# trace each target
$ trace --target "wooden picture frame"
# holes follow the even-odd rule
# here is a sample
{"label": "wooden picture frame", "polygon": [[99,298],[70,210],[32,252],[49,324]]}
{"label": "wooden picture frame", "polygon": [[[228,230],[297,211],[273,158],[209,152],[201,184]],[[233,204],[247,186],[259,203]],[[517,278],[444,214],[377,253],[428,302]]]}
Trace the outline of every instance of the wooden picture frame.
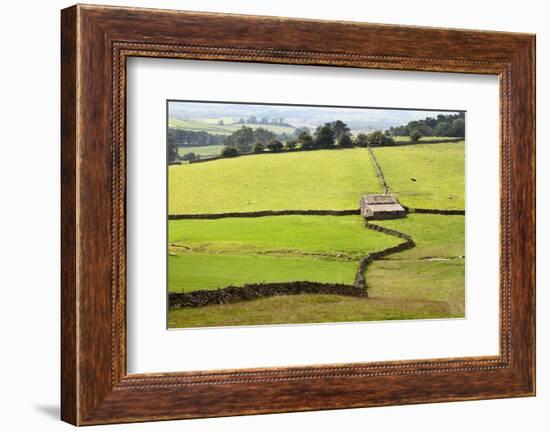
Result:
{"label": "wooden picture frame", "polygon": [[[61,44],[62,48],[62,151],[62,239],[61,416],[64,421],[78,425],[330,409],[527,396],[535,395],[535,35],[264,17],[79,5],[62,10]],[[126,59],[132,56],[312,65],[401,70],[454,72],[498,75],[500,79],[501,183],[500,354],[496,356],[257,369],[128,375],[126,371],[125,272],[125,123]]]}

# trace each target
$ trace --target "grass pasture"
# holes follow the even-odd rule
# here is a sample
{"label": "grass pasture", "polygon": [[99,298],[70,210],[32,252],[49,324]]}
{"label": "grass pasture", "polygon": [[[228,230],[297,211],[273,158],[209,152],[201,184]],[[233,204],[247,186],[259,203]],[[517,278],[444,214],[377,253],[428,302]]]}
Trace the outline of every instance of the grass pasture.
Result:
{"label": "grass pasture", "polygon": [[465,217],[460,215],[446,216],[430,214],[409,214],[406,218],[400,219],[375,221],[375,223],[382,226],[404,232],[412,236],[416,244],[415,248],[407,250],[389,258],[393,259],[411,259],[444,258],[454,258],[465,255]]}
{"label": "grass pasture", "polygon": [[342,150],[320,150],[316,151],[272,154],[268,153],[229,159],[221,159],[204,163],[175,165],[169,166],[169,214],[182,214],[240,212],[267,210],[302,209],[323,209],[340,210],[357,208],[360,195],[369,192],[380,192],[380,186],[366,149],[361,148]]}
{"label": "grass pasture", "polygon": [[[367,252],[397,244],[398,239],[364,228],[358,216],[331,217],[327,216],[282,216],[251,219],[181,220],[170,222],[169,242],[181,247],[169,247],[178,255],[169,257],[170,277],[169,283],[173,291],[187,291],[186,286],[203,289],[213,289],[230,284],[301,280],[348,283],[353,281],[359,257]],[[290,323],[309,323],[464,317],[464,259],[455,257],[463,255],[464,245],[463,237],[464,217],[421,214],[412,214],[404,219],[380,221],[376,223],[414,235],[417,244],[415,248],[372,263],[367,270],[367,282],[369,286],[369,299],[324,295],[308,295],[267,298],[233,304],[211,306],[170,311],[169,327],[221,326]],[[271,231],[279,218],[282,226],[279,231]],[[442,231],[449,234],[447,243]]]}
{"label": "grass pasture", "polygon": [[[284,296],[259,299],[240,303],[174,310],[170,311],[168,325],[173,328],[189,327],[305,323],[314,323],[439,318],[464,318],[464,260],[434,261],[424,261],[412,260],[406,261],[388,260],[375,262],[368,268],[369,290],[370,298],[366,299],[331,295],[310,295]],[[311,277],[323,275],[324,280],[339,281],[340,276],[347,277],[345,263],[336,262],[336,267],[324,266],[321,271],[317,264],[312,266],[300,259],[298,263],[300,275],[311,273]],[[270,267],[279,270],[278,277],[287,273],[291,276],[297,275],[292,266],[282,268]],[[229,267],[235,269],[234,260]],[[322,273],[325,269],[330,270],[329,274]],[[234,275],[238,278],[244,276],[240,273]]]}
{"label": "grass pasture", "polygon": [[[169,291],[182,292],[261,282],[314,281],[352,284],[360,257],[371,251],[380,250],[401,242],[397,238],[364,228],[362,218],[358,216],[281,216],[250,218],[227,218],[212,220],[170,220],[168,227]],[[406,218],[372,222],[411,235],[417,247],[374,262],[366,269],[369,299],[330,295],[304,295],[271,297],[231,304],[170,310],[168,327],[190,327],[390,320],[464,317],[465,217],[411,213]],[[189,214],[294,209],[357,209],[359,196],[365,193],[377,193],[381,190],[366,148],[256,155],[191,164],[169,166],[169,214]],[[376,148],[375,153],[390,188],[405,206],[420,208],[464,209],[464,143],[459,143],[433,144]]]}
{"label": "grass pasture", "polygon": [[224,119],[224,124],[222,125],[218,124],[219,118],[213,119],[209,118],[201,119],[186,120],[173,118],[169,118],[168,124],[170,128],[181,129],[198,132],[203,131],[212,134],[228,135],[239,129],[244,125],[253,129],[263,128],[278,134],[286,133],[291,134],[296,130],[292,127],[273,124],[242,124],[231,122],[231,119]]}
{"label": "grass pasture", "polygon": [[178,155],[181,156],[185,155],[187,153],[193,152],[198,155],[199,155],[203,158],[218,156],[221,152],[224,147],[223,145],[211,145],[209,146],[190,146],[178,147]]}
{"label": "grass pasture", "polygon": [[187,120],[172,118],[168,119],[168,128],[181,129],[189,131],[198,132],[203,131],[212,134],[228,135],[232,133],[231,131],[224,126],[219,125],[198,120]]}
{"label": "grass pasture", "polygon": [[189,251],[216,254],[222,253],[239,254],[292,254],[309,255],[321,254],[343,259],[356,259],[371,251],[393,246],[399,243],[399,239],[376,231],[365,229],[360,216],[315,216],[289,215],[252,218],[226,218],[214,220],[169,220],[168,243],[185,247]]}
{"label": "grass pasture", "polygon": [[231,284],[235,285],[258,282],[313,281],[353,284],[358,260],[367,253],[399,244],[399,239],[375,231],[364,229],[360,216],[275,216],[255,218],[228,218],[216,220],[173,220],[169,222],[169,289],[176,292],[227,287]]}
{"label": "grass pasture", "polygon": [[377,159],[382,168],[386,181],[390,188],[391,192],[395,193],[402,204],[415,208],[450,209],[465,209],[465,163],[464,142],[457,143],[427,144],[422,145],[374,148],[374,152]]}
{"label": "grass pasture", "polygon": [[186,327],[308,323],[314,323],[439,318],[457,318],[464,317],[464,266],[462,261],[433,262],[429,261],[410,261],[405,263],[396,261],[378,261],[372,273],[368,299],[347,297],[334,295],[305,295],[272,297],[231,304],[171,310],[169,315],[168,326],[172,328]]}
{"label": "grass pasture", "polygon": [[239,286],[256,283],[305,281],[350,284],[353,280],[357,266],[354,261],[300,257],[271,256],[267,255],[243,255],[221,254],[217,255],[196,253],[183,253],[175,256],[169,256],[169,284],[171,292],[185,292],[197,290],[210,290],[226,287],[230,285]]}

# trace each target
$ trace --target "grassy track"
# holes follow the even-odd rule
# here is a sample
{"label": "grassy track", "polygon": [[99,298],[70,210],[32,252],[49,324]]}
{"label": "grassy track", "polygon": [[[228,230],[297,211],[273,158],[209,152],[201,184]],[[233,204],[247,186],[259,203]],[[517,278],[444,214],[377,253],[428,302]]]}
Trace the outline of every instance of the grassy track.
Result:
{"label": "grassy track", "polygon": [[175,165],[169,167],[169,214],[190,213],[210,213],[292,209],[331,209],[336,210],[357,208],[360,195],[367,192],[380,192],[380,187],[366,149],[362,148],[344,150],[321,150],[317,151],[273,154],[265,154],[212,161],[206,163]]}
{"label": "grassy track", "polygon": [[410,207],[423,208],[452,209],[465,209],[465,162],[464,143],[445,143],[408,146],[375,148],[374,152],[392,192],[396,193],[401,203]]}

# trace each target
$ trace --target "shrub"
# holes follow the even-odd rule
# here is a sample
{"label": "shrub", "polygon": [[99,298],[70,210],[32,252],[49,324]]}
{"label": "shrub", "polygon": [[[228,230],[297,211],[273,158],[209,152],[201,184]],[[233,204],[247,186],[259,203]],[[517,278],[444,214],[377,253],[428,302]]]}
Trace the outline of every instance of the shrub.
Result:
{"label": "shrub", "polygon": [[168,162],[173,162],[177,160],[178,160],[178,150],[177,145],[169,140],[168,145]]}
{"label": "shrub", "polygon": [[414,142],[418,142],[422,136],[422,134],[417,130],[413,130],[410,135],[410,140]]}
{"label": "shrub", "polygon": [[384,146],[393,145],[395,142],[393,138],[394,137],[388,136],[380,131],[376,131],[374,132],[373,132],[367,136],[367,141],[369,145],[374,146]]}
{"label": "shrub", "polygon": [[298,139],[298,143],[299,143],[301,148],[305,150],[310,150],[315,148],[315,144],[311,135],[307,132],[303,132],[299,135]]}
{"label": "shrub", "polygon": [[369,138],[367,134],[363,133],[360,133],[356,136],[355,141],[355,145],[361,147],[367,147],[369,143]]}
{"label": "shrub", "polygon": [[291,151],[296,149],[297,145],[297,141],[295,140],[289,140],[285,143],[285,147],[286,149]]}
{"label": "shrub", "polygon": [[231,157],[235,157],[239,156],[239,152],[237,149],[237,148],[230,146],[225,146],[221,152],[222,157],[226,157],[227,158]]}
{"label": "shrub", "polygon": [[260,142],[257,142],[254,147],[253,149],[254,153],[262,153],[265,149],[264,145]]}
{"label": "shrub", "polygon": [[181,157],[181,160],[188,161],[194,161],[198,159],[199,157],[193,152],[189,152],[185,154]]}
{"label": "shrub", "polygon": [[273,140],[269,142],[267,146],[268,150],[272,152],[281,152],[283,149],[283,145],[280,141],[276,140]]}

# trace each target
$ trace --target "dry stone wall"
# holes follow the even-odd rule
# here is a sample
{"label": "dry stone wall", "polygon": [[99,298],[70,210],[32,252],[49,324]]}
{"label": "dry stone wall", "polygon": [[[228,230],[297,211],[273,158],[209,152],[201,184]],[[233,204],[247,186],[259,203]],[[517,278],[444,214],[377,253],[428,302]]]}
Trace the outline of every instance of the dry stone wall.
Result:
{"label": "dry stone wall", "polygon": [[221,289],[211,290],[205,290],[181,293],[169,293],[169,308],[198,307],[219,304],[225,304],[281,295],[322,294],[339,295],[366,298],[367,294],[366,290],[345,284],[329,283],[323,283],[304,281],[295,281],[297,282],[279,283],[267,283],[249,284],[238,287],[236,286],[229,286]]}

